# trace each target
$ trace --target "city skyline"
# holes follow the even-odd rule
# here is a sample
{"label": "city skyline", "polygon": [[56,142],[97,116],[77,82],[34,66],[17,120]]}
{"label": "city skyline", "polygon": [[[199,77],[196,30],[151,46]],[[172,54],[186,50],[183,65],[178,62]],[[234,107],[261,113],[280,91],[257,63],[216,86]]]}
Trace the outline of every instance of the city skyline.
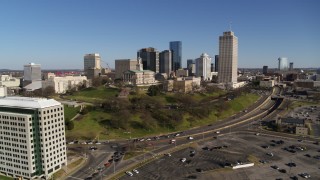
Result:
{"label": "city skyline", "polygon": [[[316,11],[320,4],[320,2],[314,0],[306,1],[292,0],[256,2],[247,0],[239,2],[235,1],[226,2],[203,0],[195,2],[178,0],[173,2],[165,0],[160,3],[170,3],[165,12],[161,10],[159,2],[139,1],[95,1],[91,2],[83,1],[56,1],[52,2],[32,1],[25,2],[17,1],[5,1],[0,8],[0,14],[2,25],[0,32],[0,37],[2,41],[0,57],[2,64],[2,69],[13,69],[18,70],[22,69],[23,65],[32,62],[42,65],[43,69],[83,69],[83,55],[90,53],[100,53],[103,67],[107,67],[106,63],[114,68],[114,59],[130,59],[135,58],[137,50],[146,47],[153,47],[160,51],[167,50],[169,41],[179,41],[183,42],[182,57],[182,67],[186,67],[186,59],[195,59],[202,53],[207,53],[212,58],[218,53],[219,35],[231,28],[241,40],[239,47],[239,68],[262,68],[263,64],[275,69],[278,65],[277,61],[278,57],[288,57],[296,68],[320,67],[318,46],[320,25],[318,24],[320,12]],[[136,24],[140,21],[146,21],[148,25],[141,27]],[[91,13],[85,13],[88,9]],[[155,7],[150,9],[149,6]]]}

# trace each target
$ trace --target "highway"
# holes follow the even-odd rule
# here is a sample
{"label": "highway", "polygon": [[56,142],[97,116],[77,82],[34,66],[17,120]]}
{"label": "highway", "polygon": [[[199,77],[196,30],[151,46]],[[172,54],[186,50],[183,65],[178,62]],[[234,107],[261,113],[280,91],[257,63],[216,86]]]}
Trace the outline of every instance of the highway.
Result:
{"label": "highway", "polygon": [[[160,154],[167,152],[173,151],[175,147],[179,147],[182,145],[188,144],[193,141],[197,141],[220,136],[218,134],[230,133],[234,131],[242,130],[254,121],[258,121],[266,117],[271,117],[273,113],[281,104],[283,100],[282,98],[272,98],[270,97],[280,93],[282,91],[276,87],[273,92],[270,96],[265,96],[259,99],[254,105],[247,109],[247,113],[241,112],[231,117],[224,120],[219,121],[211,125],[196,128],[185,131],[180,136],[176,137],[172,134],[170,134],[170,138],[161,138],[160,140],[146,141],[142,142],[138,141],[119,141],[118,143],[124,146],[128,146],[131,144],[135,143],[135,145],[144,144],[151,144],[156,148],[152,151],[150,151],[142,155],[126,160],[121,161],[114,164],[114,168],[108,168],[101,171],[99,175],[92,179],[108,179],[113,177],[114,175],[127,169],[129,169],[142,162]],[[67,179],[84,179],[90,177],[90,173],[92,173],[92,167],[97,167],[103,163],[107,161],[107,158],[95,158],[95,161],[89,160],[93,157],[89,156],[88,160],[84,167],[79,170],[68,177]],[[174,138],[176,140],[174,144],[169,144],[170,140]],[[193,140],[188,140],[189,135],[193,137]],[[116,171],[114,174],[114,169]]]}

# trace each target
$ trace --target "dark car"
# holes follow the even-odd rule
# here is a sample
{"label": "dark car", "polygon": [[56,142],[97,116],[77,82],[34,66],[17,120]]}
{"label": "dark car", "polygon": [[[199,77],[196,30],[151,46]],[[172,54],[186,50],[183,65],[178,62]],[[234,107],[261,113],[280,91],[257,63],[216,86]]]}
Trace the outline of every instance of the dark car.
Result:
{"label": "dark car", "polygon": [[289,167],[296,167],[296,164],[291,162],[287,164]]}
{"label": "dark car", "polygon": [[288,172],[284,169],[280,169],[279,172],[284,173]]}

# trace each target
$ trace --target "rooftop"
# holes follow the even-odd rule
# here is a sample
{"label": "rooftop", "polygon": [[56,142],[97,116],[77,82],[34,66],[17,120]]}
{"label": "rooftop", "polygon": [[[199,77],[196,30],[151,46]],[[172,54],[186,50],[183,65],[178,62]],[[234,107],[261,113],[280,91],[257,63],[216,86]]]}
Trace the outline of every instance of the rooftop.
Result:
{"label": "rooftop", "polygon": [[0,107],[7,107],[26,108],[31,109],[40,108],[44,108],[59,105],[61,105],[61,103],[53,99],[40,98],[22,97],[13,96],[11,97],[0,97]]}

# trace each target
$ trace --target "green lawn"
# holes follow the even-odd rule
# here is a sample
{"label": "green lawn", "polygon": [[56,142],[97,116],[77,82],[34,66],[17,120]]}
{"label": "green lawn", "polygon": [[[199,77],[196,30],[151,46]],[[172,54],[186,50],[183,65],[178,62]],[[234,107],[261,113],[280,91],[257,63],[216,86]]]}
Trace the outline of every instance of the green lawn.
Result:
{"label": "green lawn", "polygon": [[68,138],[75,139],[73,138],[82,139],[90,139],[99,138],[100,133],[107,133],[106,129],[98,122],[100,122],[110,118],[110,114],[100,111],[92,111],[87,114],[83,116],[84,117],[80,120],[74,120],[74,129],[72,130],[67,130],[66,133]]}
{"label": "green lawn", "polygon": [[0,179],[3,180],[13,180],[15,178],[4,176],[5,175],[0,175]]}
{"label": "green lawn", "polygon": [[75,107],[77,108],[71,107],[67,107],[69,106],[65,105],[64,108],[65,119],[69,119],[70,120],[79,112],[80,108],[81,107]]}
{"label": "green lawn", "polygon": [[93,88],[93,87],[85,89],[81,91],[76,92],[72,95],[67,96],[64,98],[80,101],[89,102],[94,103],[92,102],[102,101],[107,98],[110,97],[115,97],[119,92],[119,90],[115,88],[107,88],[103,86],[99,86],[101,87]]}
{"label": "green lawn", "polygon": [[[252,94],[246,94],[227,102],[230,108],[223,111],[218,119],[216,110],[213,110],[208,118],[198,119],[193,122],[186,121],[190,115],[187,113],[184,114],[183,120],[181,124],[173,129],[166,127],[158,126],[154,129],[148,130],[140,128],[139,129],[139,125],[143,123],[143,119],[141,121],[139,112],[133,115],[130,124],[134,124],[138,125],[138,126],[133,126],[131,125],[129,129],[125,130],[121,129],[114,129],[109,127],[107,121],[111,118],[110,114],[105,112],[96,110],[92,111],[87,114],[80,120],[75,120],[74,123],[75,126],[73,130],[67,131],[67,138],[71,139],[128,139],[138,137],[157,135],[165,134],[169,132],[178,131],[182,131],[194,127],[201,126],[213,123],[219,119],[223,119],[232,115],[247,108],[259,98],[259,96]],[[170,96],[162,96],[156,98],[161,98],[166,99],[167,102],[170,102]]]}

